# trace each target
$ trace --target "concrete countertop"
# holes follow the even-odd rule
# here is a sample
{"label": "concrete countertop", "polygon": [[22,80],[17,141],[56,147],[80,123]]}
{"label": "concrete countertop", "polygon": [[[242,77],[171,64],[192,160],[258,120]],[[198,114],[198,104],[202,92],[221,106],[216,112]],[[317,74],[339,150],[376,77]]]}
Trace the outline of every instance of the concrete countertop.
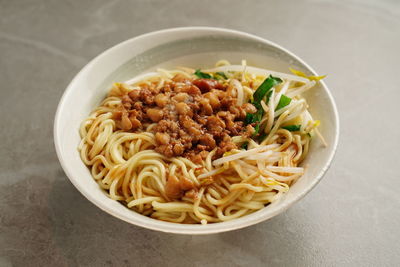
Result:
{"label": "concrete countertop", "polygon": [[[329,0],[291,1],[130,1],[5,1],[0,1],[0,126],[0,266],[240,266],[391,266],[400,265],[400,158],[399,80],[400,46],[400,1],[333,1]],[[77,72],[92,58],[107,48],[134,36],[163,28],[192,25],[226,27],[255,34],[280,44],[300,56],[320,73],[329,75],[326,80],[337,102],[341,120],[341,134],[338,151],[332,166],[322,181],[312,192],[286,212],[268,221],[238,231],[206,236],[184,236],[161,233],[132,226],[103,212],[88,201],[73,187],[62,170],[55,153],[52,131],[54,114],[59,100],[66,86]]]}

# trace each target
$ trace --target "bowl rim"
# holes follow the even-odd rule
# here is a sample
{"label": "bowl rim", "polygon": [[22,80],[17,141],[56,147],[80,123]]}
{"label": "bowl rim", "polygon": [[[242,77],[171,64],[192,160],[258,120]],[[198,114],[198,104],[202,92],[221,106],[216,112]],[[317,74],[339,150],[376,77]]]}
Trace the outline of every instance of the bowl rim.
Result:
{"label": "bowl rim", "polygon": [[118,49],[128,43],[133,42],[160,34],[181,32],[188,31],[202,31],[212,33],[226,33],[250,39],[272,46],[294,58],[308,69],[313,75],[317,75],[314,69],[303,60],[293,53],[285,48],[271,41],[255,35],[236,30],[216,27],[191,26],[189,27],[182,27],[170,28],[149,32],[123,41],[107,49],[88,62],[73,78],[66,88],[59,101],[54,119],[53,138],[57,156],[62,167],[69,180],[82,195],[99,208],[111,215],[129,223],[145,228],[163,232],[181,234],[192,234],[196,235],[203,234],[210,234],[231,231],[253,225],[271,218],[281,213],[300,200],[318,184],[330,166],[337,150],[340,132],[339,117],[337,107],[333,97],[329,89],[324,81],[320,81],[322,87],[326,93],[333,110],[333,116],[335,128],[334,139],[330,153],[325,164],[314,178],[311,184],[278,209],[273,210],[272,212],[255,217],[251,220],[240,220],[251,215],[247,215],[230,221],[203,225],[188,225],[166,222],[149,218],[157,222],[153,224],[148,224],[144,222],[134,221],[126,217],[112,209],[104,205],[102,201],[94,197],[81,188],[75,178],[67,162],[62,153],[58,128],[60,121],[61,112],[64,108],[66,100],[73,89],[76,80],[101,58],[105,55],[113,50]]}

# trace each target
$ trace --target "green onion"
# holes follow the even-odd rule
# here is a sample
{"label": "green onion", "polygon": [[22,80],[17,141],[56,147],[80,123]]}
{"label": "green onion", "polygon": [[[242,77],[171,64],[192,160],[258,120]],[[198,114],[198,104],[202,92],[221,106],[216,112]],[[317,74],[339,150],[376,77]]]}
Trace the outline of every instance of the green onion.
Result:
{"label": "green onion", "polygon": [[280,98],[279,102],[275,110],[275,111],[280,109],[290,104],[290,103],[292,99],[284,95],[283,94]]}
{"label": "green onion", "polygon": [[247,141],[245,142],[241,145],[241,148],[247,150],[248,146],[248,142]]}
{"label": "green onion", "polygon": [[252,137],[256,137],[259,133],[260,129],[260,122],[264,113],[264,111],[261,105],[261,101],[265,96],[266,98],[267,104],[272,93],[272,88],[283,81],[280,78],[274,77],[271,74],[269,77],[265,79],[261,85],[256,90],[253,95],[253,100],[251,103],[257,108],[257,112],[253,114],[246,114],[245,121],[244,119],[245,124],[257,123],[254,127],[255,127],[255,131]]}
{"label": "green onion", "polygon": [[244,121],[246,125],[249,124],[253,122],[253,118],[254,116],[253,114],[247,113]]}
{"label": "green onion", "polygon": [[261,107],[260,109],[258,109],[256,113],[253,114],[253,122],[257,122],[261,121],[264,111]]}
{"label": "green onion", "polygon": [[261,124],[257,123],[254,128],[255,130],[254,134],[253,132],[253,137],[256,137],[257,136],[259,132],[260,125]]}
{"label": "green onion", "polygon": [[261,105],[261,101],[264,97],[266,94],[268,100],[272,93],[272,87],[282,82],[283,81],[279,78],[273,77],[271,74],[269,77],[265,79],[261,85],[256,90],[253,95],[253,100],[251,103],[257,108],[257,112],[254,114],[247,114],[245,119],[245,123],[248,124],[257,122],[261,121],[264,112]]}
{"label": "green onion", "polygon": [[199,78],[208,79],[214,78],[211,76],[212,75],[203,72],[202,73],[200,69],[197,69],[194,74]]}
{"label": "green onion", "polygon": [[259,135],[258,138],[257,137],[259,143],[261,143],[267,136],[267,134],[265,133],[263,133]]}
{"label": "green onion", "polygon": [[253,114],[247,113],[245,119],[245,124],[250,124],[256,122],[261,121],[263,114],[263,109],[261,108],[257,110],[256,113]]}
{"label": "green onion", "polygon": [[282,81],[281,79],[277,77],[273,77],[271,74],[270,76],[263,81],[263,82],[257,89],[254,93],[253,96],[253,102],[258,103],[262,102],[261,101],[268,92],[276,85],[280,84]]}
{"label": "green onion", "polygon": [[290,131],[299,131],[301,127],[301,125],[290,125],[286,126],[282,126],[282,128],[287,130]]}
{"label": "green onion", "polygon": [[[266,102],[264,103],[268,104],[268,103],[273,91],[272,90],[268,91],[268,92],[266,96]],[[261,107],[261,102],[260,105]]]}
{"label": "green onion", "polygon": [[257,123],[255,127],[256,132],[255,133],[253,136],[258,134],[259,128],[259,124],[258,124],[261,120],[264,112],[261,106],[257,111],[257,112],[253,114],[247,113],[245,119],[245,124]]}
{"label": "green onion", "polygon": [[214,78],[218,80],[222,77],[223,79],[227,80],[228,78],[225,74],[224,72],[216,72],[216,75],[215,73]]}

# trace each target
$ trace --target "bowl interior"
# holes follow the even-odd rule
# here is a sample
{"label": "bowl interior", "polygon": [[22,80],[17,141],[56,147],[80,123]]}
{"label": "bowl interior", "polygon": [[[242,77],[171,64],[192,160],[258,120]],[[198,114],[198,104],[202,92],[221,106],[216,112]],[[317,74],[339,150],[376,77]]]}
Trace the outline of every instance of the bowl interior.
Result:
{"label": "bowl interior", "polygon": [[117,202],[108,198],[92,178],[89,169],[82,163],[77,149],[80,139],[78,131],[80,123],[100,102],[105,96],[113,82],[119,82],[127,80],[141,73],[154,70],[160,67],[167,69],[179,66],[186,66],[194,68],[204,68],[214,66],[215,62],[221,59],[225,59],[235,64],[240,64],[242,59],[246,59],[249,65],[266,68],[287,73],[290,66],[310,74],[315,72],[294,55],[274,44],[254,36],[234,31],[212,28],[179,28],[147,34],[124,42],[108,50],[90,62],[75,78],[68,87],[61,100],[57,112],[55,122],[55,142],[58,156],[66,174],[79,191],[100,208],[113,215],[128,222],[148,228],[168,232],[194,234],[214,233],[231,230],[247,226],[269,218],[283,211],[307,193],[320,179],[328,167],[336,147],[338,135],[338,125],[336,109],[332,98],[324,83],[320,83],[317,87],[309,91],[305,96],[310,106],[310,111],[314,118],[321,120],[320,130],[329,145],[326,149],[317,138],[313,139],[308,157],[303,164],[307,167],[305,175],[293,185],[287,194],[280,200],[250,215],[231,221],[206,225],[183,225],[155,220],[133,212]]}

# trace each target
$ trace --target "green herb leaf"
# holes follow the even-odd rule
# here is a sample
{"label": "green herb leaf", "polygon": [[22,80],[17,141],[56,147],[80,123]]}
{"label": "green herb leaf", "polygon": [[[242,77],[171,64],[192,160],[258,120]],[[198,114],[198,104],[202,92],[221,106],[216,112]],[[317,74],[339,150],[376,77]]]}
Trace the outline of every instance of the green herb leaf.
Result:
{"label": "green herb leaf", "polygon": [[247,113],[244,121],[246,125],[252,123],[253,121],[253,116],[254,118],[253,114]]}
{"label": "green herb leaf", "polygon": [[292,99],[284,95],[283,94],[280,98],[279,102],[275,110],[275,111],[280,109],[290,104],[290,103]]}
{"label": "green herb leaf", "polygon": [[255,131],[252,136],[255,137],[257,136],[259,132],[260,125],[258,122],[255,127],[254,126]]}
{"label": "green herb leaf", "polygon": [[228,78],[225,74],[224,72],[216,72],[216,75],[215,73],[214,78],[219,80],[219,79],[223,78],[223,79],[227,80]]}
{"label": "green herb leaf", "polygon": [[263,81],[263,82],[257,89],[254,93],[253,96],[253,102],[257,102],[259,103],[270,90],[276,85],[280,84],[282,81],[281,79],[277,77],[273,77],[271,74],[270,76]]}
{"label": "green herb leaf", "polygon": [[[260,123],[264,113],[264,111],[261,105],[261,100],[266,96],[267,100],[266,101],[268,102],[270,97],[272,93],[272,88],[276,85],[281,83],[282,81],[280,78],[274,77],[271,75],[267,78],[266,78],[253,94],[253,100],[251,103],[257,108],[257,112],[253,114],[246,114],[245,121],[244,119],[245,124],[248,124],[255,123],[254,127],[255,131],[253,134],[253,138],[263,136],[264,134],[259,135],[260,129]],[[264,135],[263,140],[265,137]]]}
{"label": "green herb leaf", "polygon": [[248,146],[248,142],[247,141],[243,143],[241,147],[243,149],[247,150]]}
{"label": "green herb leaf", "polygon": [[290,131],[299,131],[301,127],[301,125],[290,125],[286,126],[283,126],[282,128],[287,130]]}
{"label": "green herb leaf", "polygon": [[262,134],[257,137],[259,138],[257,138],[259,143],[261,143],[267,136],[267,134],[266,133],[262,133]]}
{"label": "green herb leaf", "polygon": [[[272,90],[268,91],[268,92],[266,96],[266,105],[268,103],[273,91]],[[259,105],[261,106],[261,102]]]}
{"label": "green herb leaf", "polygon": [[257,110],[257,112],[253,114],[253,122],[260,122],[263,116],[264,112],[264,110],[262,108],[261,106],[261,108]]}
{"label": "green herb leaf", "polygon": [[200,69],[197,69],[194,74],[199,78],[208,79],[214,78],[211,76],[212,75],[203,72],[202,73]]}

